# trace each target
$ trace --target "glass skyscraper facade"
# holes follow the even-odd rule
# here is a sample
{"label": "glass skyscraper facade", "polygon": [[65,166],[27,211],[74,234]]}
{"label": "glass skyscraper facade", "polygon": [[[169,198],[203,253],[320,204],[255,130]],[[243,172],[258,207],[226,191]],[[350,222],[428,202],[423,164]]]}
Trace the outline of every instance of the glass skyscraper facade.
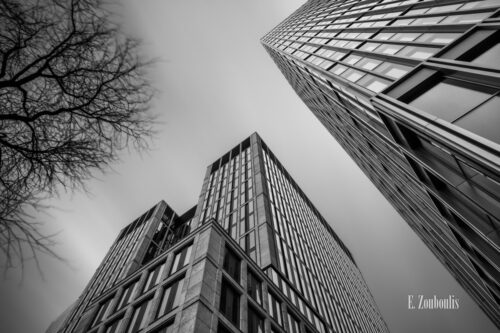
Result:
{"label": "glass skyscraper facade", "polygon": [[470,1],[387,0],[345,1],[310,0],[262,38],[262,44],[302,100],[438,258],[496,325],[500,328],[500,133],[500,25],[498,0]]}
{"label": "glass skyscraper facade", "polygon": [[375,332],[389,332],[387,327],[362,276],[350,252],[259,136],[255,133],[208,166],[197,205],[181,215],[176,214],[164,201],[160,202],[122,230],[86,288],[60,327],[51,326],[52,331],[68,333],[80,332],[99,333],[128,332],[211,332],[280,333]]}

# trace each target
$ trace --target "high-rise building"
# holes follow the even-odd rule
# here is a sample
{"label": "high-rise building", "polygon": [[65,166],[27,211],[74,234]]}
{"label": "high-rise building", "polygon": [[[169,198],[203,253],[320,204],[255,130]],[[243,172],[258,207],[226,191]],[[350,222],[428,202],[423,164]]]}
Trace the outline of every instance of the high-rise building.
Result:
{"label": "high-rise building", "polygon": [[258,135],[253,134],[214,162],[207,169],[198,203],[183,215],[177,215],[163,200],[122,230],[82,294],[57,330],[57,322],[50,328],[60,333],[171,332],[215,332],[276,333],[389,332],[387,327],[362,276],[350,252]]}
{"label": "high-rise building", "polygon": [[500,327],[500,46],[500,0],[462,1],[395,0],[335,1],[310,0],[262,38],[262,44],[303,101],[431,250],[496,325]]}

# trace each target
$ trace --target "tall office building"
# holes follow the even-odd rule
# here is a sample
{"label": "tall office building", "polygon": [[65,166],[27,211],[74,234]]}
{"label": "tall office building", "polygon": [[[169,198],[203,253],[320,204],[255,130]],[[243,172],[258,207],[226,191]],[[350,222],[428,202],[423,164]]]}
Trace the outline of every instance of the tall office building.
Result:
{"label": "tall office building", "polygon": [[163,200],[122,230],[86,288],[61,326],[51,325],[51,331],[62,333],[169,332],[217,332],[274,333],[389,332],[359,270],[349,251],[258,135],[253,134],[209,166],[206,173],[198,203],[184,214],[178,215]]}
{"label": "tall office building", "polygon": [[500,327],[500,37],[499,0],[474,1],[382,0],[350,1],[332,1],[310,0],[264,37],[262,44],[303,101],[444,265],[498,327]]}

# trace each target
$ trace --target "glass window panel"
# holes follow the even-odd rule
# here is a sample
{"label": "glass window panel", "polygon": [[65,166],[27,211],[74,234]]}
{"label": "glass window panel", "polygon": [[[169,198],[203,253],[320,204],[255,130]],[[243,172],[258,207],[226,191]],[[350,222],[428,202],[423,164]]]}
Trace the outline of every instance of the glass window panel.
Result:
{"label": "glass window panel", "polygon": [[359,62],[357,66],[367,70],[372,70],[382,63],[382,61],[368,58],[365,58]]}
{"label": "glass window panel", "polygon": [[269,309],[269,313],[272,318],[280,325],[282,325],[282,317],[281,306],[281,302],[277,300],[276,296],[270,292],[268,294]]}
{"label": "glass window panel", "polygon": [[494,142],[500,145],[500,131],[499,127],[500,121],[500,96],[496,96],[485,103],[481,105],[458,120],[454,124],[459,126],[481,136]]}
{"label": "glass window panel", "polygon": [[226,248],[226,252],[224,258],[223,268],[235,281],[239,282],[240,272],[240,260],[233,251],[228,248]]}
{"label": "glass window panel", "polygon": [[342,65],[336,64],[338,65],[333,66],[329,71],[333,73],[334,74],[339,75],[345,71],[346,69],[347,71],[347,67]]}
{"label": "glass window panel", "polygon": [[498,4],[498,0],[486,0],[484,1],[480,1],[468,2],[463,5],[460,9],[461,10],[466,10],[478,8],[483,8],[493,6],[497,6]]}
{"label": "glass window panel", "polygon": [[443,44],[447,44],[457,38],[459,34],[457,33],[424,33],[416,40],[417,42],[428,43]]}
{"label": "glass window panel", "polygon": [[424,59],[428,58],[433,55],[436,51],[437,49],[425,47],[407,46],[397,53],[398,56],[414,58],[415,59]]}
{"label": "glass window panel", "polygon": [[149,271],[145,286],[144,287],[143,292],[149,290],[156,285],[157,285],[161,278],[165,266],[164,262],[153,269]]}
{"label": "glass window panel", "polygon": [[382,44],[384,45],[380,45],[375,51],[379,53],[387,54],[392,55],[397,53],[403,46],[399,45],[387,44]]}
{"label": "glass window panel", "polygon": [[367,75],[357,82],[357,84],[361,85],[374,92],[379,92],[386,88],[391,82],[389,80],[385,80],[371,75]]}
{"label": "glass window panel", "polygon": [[399,19],[397,20],[390,25],[395,26],[404,26],[411,25],[411,23],[415,20],[413,19]]}
{"label": "glass window panel", "polygon": [[383,21],[378,21],[372,22],[374,23],[370,26],[377,27],[381,27],[387,25],[387,23],[390,21],[385,20]]}
{"label": "glass window panel", "polygon": [[300,333],[300,325],[298,320],[294,316],[289,313],[288,314],[288,333]]}
{"label": "glass window panel", "polygon": [[362,43],[360,42],[358,42],[352,41],[348,43],[345,46],[346,48],[350,48],[354,49],[355,48]]}
{"label": "glass window panel", "polygon": [[133,296],[137,285],[137,280],[126,287],[123,292],[118,303],[117,308],[118,309],[120,309],[126,305],[129,304],[132,299]]}
{"label": "glass window panel", "polygon": [[250,297],[252,297],[257,303],[261,304],[262,302],[262,288],[261,281],[257,278],[255,274],[250,271],[248,271],[247,286],[247,291]]}
{"label": "glass window panel", "polygon": [[329,57],[334,60],[338,60],[342,58],[346,53],[340,52],[335,52]]}
{"label": "glass window panel", "polygon": [[497,43],[480,55],[473,60],[471,62],[479,65],[495,68],[500,68],[500,43]]}
{"label": "glass window panel", "polygon": [[473,14],[461,15],[456,15],[450,16],[443,20],[441,23],[446,24],[451,24],[464,23],[462,24],[470,23],[474,23],[480,21],[484,18],[490,15],[492,13],[477,13]]}
{"label": "glass window panel", "polygon": [[443,16],[437,16],[433,17],[427,17],[419,18],[414,20],[411,25],[430,25],[439,23],[441,21],[446,17]]}
{"label": "glass window panel", "polygon": [[357,81],[362,77],[364,76],[364,73],[360,71],[352,69],[350,69],[346,71],[341,75],[344,77],[348,80],[352,82],[356,82]]}
{"label": "glass window panel", "polygon": [[367,39],[374,33],[362,33],[358,35],[357,38],[358,39]]}
{"label": "glass window panel", "polygon": [[399,78],[408,72],[408,71],[412,68],[407,66],[393,63],[389,62],[385,62],[380,66],[376,68],[375,72],[388,76],[395,79]]}
{"label": "glass window panel", "polygon": [[184,281],[184,278],[181,278],[168,285],[164,290],[159,308],[158,307],[157,318],[158,318],[168,313],[178,306],[180,302],[180,298]]}
{"label": "glass window panel", "polygon": [[192,248],[192,244],[184,248],[175,254],[170,274],[172,274],[178,271],[184,267],[189,263],[191,255]]}
{"label": "glass window panel", "polygon": [[343,62],[348,63],[348,64],[353,65],[361,59],[361,57],[356,55],[349,55],[348,57],[343,60]]}
{"label": "glass window panel", "polygon": [[360,50],[366,51],[369,52],[374,50],[381,44],[377,43],[368,42],[368,43],[363,44],[360,48]]}
{"label": "glass window panel", "polygon": [[93,327],[97,325],[106,319],[109,315],[111,311],[111,306],[112,298],[110,298],[99,305],[99,308],[92,322],[91,327]]}
{"label": "glass window panel", "polygon": [[386,71],[388,72],[384,73],[384,74],[392,78],[397,79],[401,77],[407,73],[410,69],[411,68],[407,66],[394,64],[395,65]]}
{"label": "glass window panel", "polygon": [[395,34],[393,33],[381,33],[377,34],[374,38],[374,39],[379,40],[388,40]]}
{"label": "glass window panel", "polygon": [[150,298],[142,303],[137,307],[134,310],[131,321],[129,325],[128,333],[134,333],[139,331],[147,326],[148,317],[150,308],[152,303],[152,298]]}
{"label": "glass window panel", "polygon": [[439,6],[431,8],[428,10],[427,14],[435,13],[439,13],[450,12],[455,11],[459,6],[460,8],[461,4],[453,4],[451,5]]}
{"label": "glass window panel", "polygon": [[422,34],[418,33],[397,33],[390,39],[392,40],[408,42],[414,41],[414,40]]}
{"label": "glass window panel", "polygon": [[264,320],[251,305],[248,308],[248,333],[264,333]]}
{"label": "glass window panel", "polygon": [[220,311],[225,317],[237,327],[239,327],[239,300],[240,296],[236,289],[229,283],[225,280],[223,280],[221,286],[221,290]]}
{"label": "glass window panel", "polygon": [[[474,89],[464,87],[453,81],[448,79],[438,83],[428,90],[410,102],[409,104],[413,106],[438,117],[444,120],[452,122],[470,110],[486,100],[490,95],[490,94]],[[453,98],[443,98],[443,96],[453,96]]]}
{"label": "glass window panel", "polygon": [[410,16],[415,15],[419,15],[423,14],[428,10],[430,9],[428,8],[421,8],[419,9],[414,9],[409,11],[404,15]]}

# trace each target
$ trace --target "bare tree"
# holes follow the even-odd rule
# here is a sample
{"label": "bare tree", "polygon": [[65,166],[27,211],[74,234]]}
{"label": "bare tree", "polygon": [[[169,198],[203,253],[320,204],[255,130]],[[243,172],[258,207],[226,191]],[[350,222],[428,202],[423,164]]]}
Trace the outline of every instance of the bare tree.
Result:
{"label": "bare tree", "polygon": [[69,189],[81,188],[96,170],[104,170],[117,156],[118,151],[131,145],[139,149],[146,148],[153,119],[147,112],[153,91],[145,76],[145,69],[149,63],[143,61],[139,49],[139,41],[125,35],[99,0],[0,0],[0,252],[6,268],[22,265],[23,261],[42,252],[53,254],[50,237],[44,237],[32,215],[41,209],[42,199],[55,195],[60,188]]}

